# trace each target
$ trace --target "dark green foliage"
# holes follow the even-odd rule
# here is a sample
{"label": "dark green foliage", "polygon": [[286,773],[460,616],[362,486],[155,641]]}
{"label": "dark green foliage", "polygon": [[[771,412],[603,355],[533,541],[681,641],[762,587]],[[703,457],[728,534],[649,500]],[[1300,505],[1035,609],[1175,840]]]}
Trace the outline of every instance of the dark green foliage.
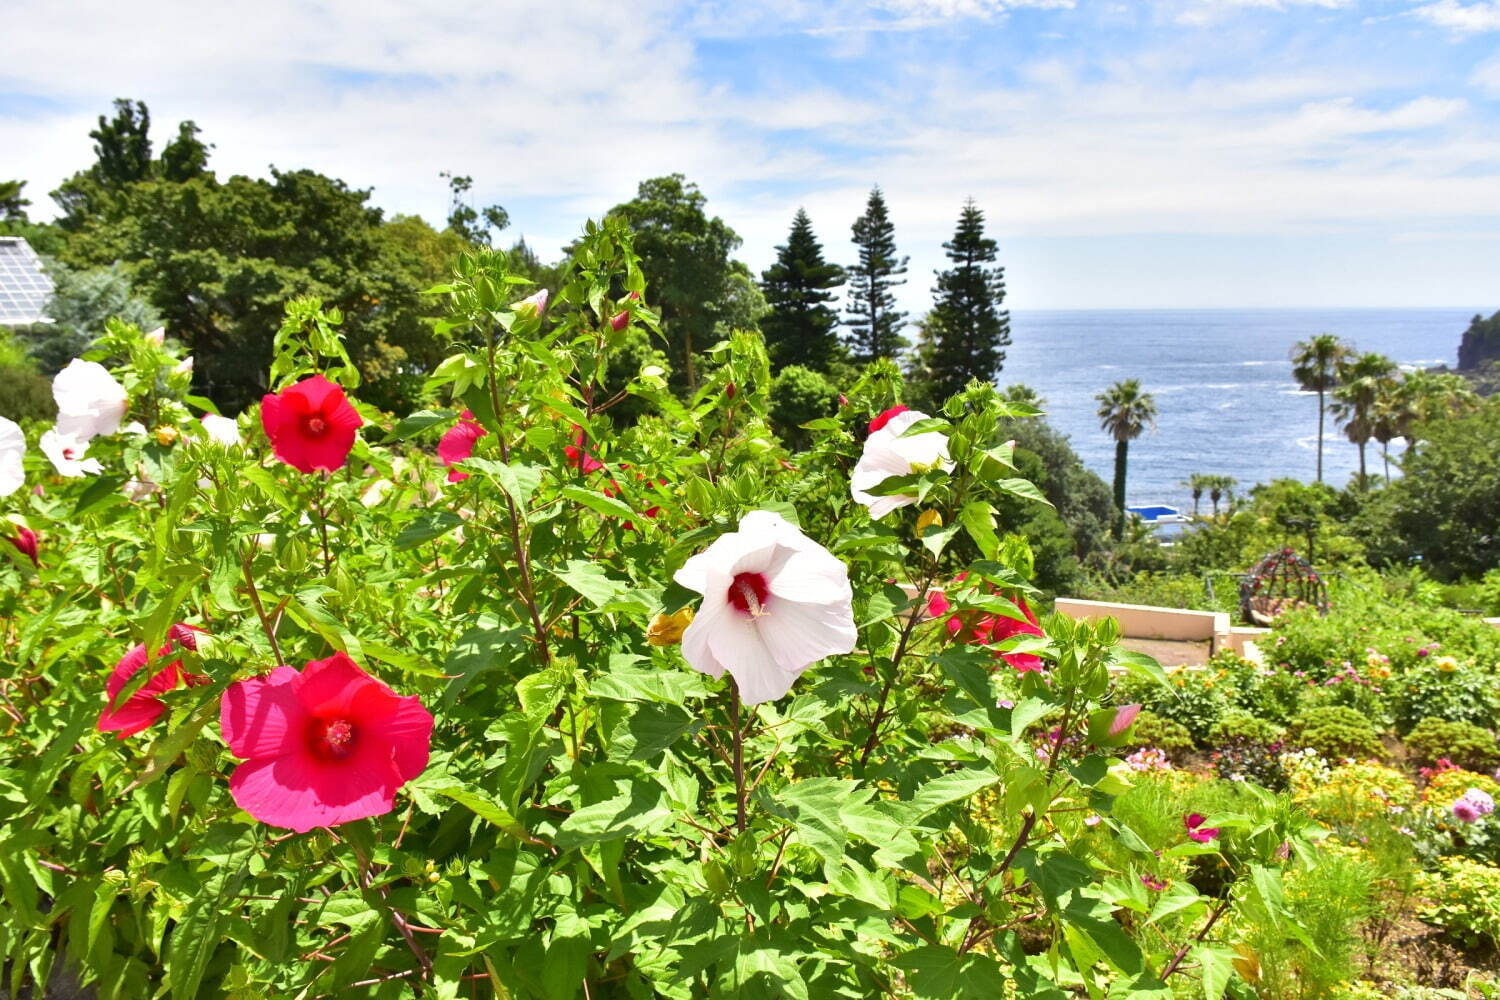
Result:
{"label": "dark green foliage", "polygon": [[1500,748],[1492,732],[1470,722],[1429,718],[1424,719],[1406,735],[1404,742],[1415,760],[1429,765],[1443,757],[1465,769],[1480,772],[1490,772],[1500,763]]}
{"label": "dark green foliage", "polygon": [[791,365],[778,372],[771,386],[770,414],[773,427],[790,448],[804,448],[810,441],[810,435],[800,426],[815,419],[832,415],[837,409],[838,391],[822,373],[799,365]]}
{"label": "dark green foliage", "polygon": [[908,344],[900,335],[907,313],[897,310],[892,289],[903,284],[908,257],[897,257],[893,225],[890,220],[882,193],[878,186],[871,190],[865,213],[852,225],[852,240],[859,249],[859,262],[846,270],[850,285],[849,302],[845,317],[845,344],[856,363],[865,364],[877,357],[896,357]]}
{"label": "dark green foliage", "polygon": [[[655,365],[669,375],[671,368],[670,360],[642,327],[631,327],[611,340],[603,389],[605,398],[611,398],[624,389],[648,366]],[[650,404],[641,396],[628,395],[620,402],[607,411],[618,426],[627,426],[653,410]]]}
{"label": "dark green foliage", "polygon": [[1364,714],[1348,706],[1328,705],[1305,709],[1294,717],[1289,727],[1288,743],[1298,748],[1307,747],[1330,759],[1350,757],[1358,759],[1383,757],[1384,751],[1378,733]]}
{"label": "dark green foliage", "polygon": [[1284,748],[1278,740],[1269,741],[1240,736],[1215,741],[1216,748],[1209,756],[1219,777],[1231,781],[1251,781],[1265,788],[1277,791],[1285,790],[1288,784],[1287,775],[1280,758]]}
{"label": "dark green foliage", "polygon": [[76,270],[58,262],[51,262],[46,271],[54,283],[54,292],[47,311],[53,322],[31,326],[18,331],[18,340],[25,346],[41,374],[50,377],[85,350],[87,346],[104,332],[106,322],[114,317],[148,331],[162,325],[162,318],[155,309],[135,292],[123,265],[118,263],[89,270]]}
{"label": "dark green foliage", "polygon": [[1429,573],[1441,581],[1480,575],[1500,564],[1500,447],[1500,398],[1492,397],[1471,413],[1428,425],[1425,440],[1401,459],[1402,476],[1374,497],[1359,523],[1361,535],[1376,565],[1402,564],[1418,558]]}
{"label": "dark green foliage", "polygon": [[1462,337],[1458,352],[1458,368],[1463,371],[1474,371],[1480,369],[1487,361],[1500,360],[1500,310],[1487,319],[1476,313]]}
{"label": "dark green foliage", "polygon": [[49,420],[55,418],[56,410],[49,380],[38,373],[23,347],[13,336],[0,328],[0,416],[19,422],[30,420]]}
{"label": "dark green foliage", "polygon": [[706,197],[680,173],[641,181],[636,198],[613,208],[609,214],[623,217],[635,232],[635,248],[660,313],[676,384],[692,387],[698,383],[699,354],[714,343],[716,326],[725,312],[735,265],[729,255],[740,246],[741,238],[718,217],[709,218],[704,211]]}
{"label": "dark green foliage", "polygon": [[1151,711],[1142,711],[1138,716],[1130,734],[1130,745],[1134,747],[1154,747],[1170,754],[1188,752],[1195,748],[1191,732],[1179,722]]}
{"label": "dark green foliage", "polygon": [[450,189],[450,211],[447,221],[449,229],[471,245],[489,245],[491,231],[497,232],[509,227],[509,213],[499,204],[477,210],[470,204],[467,197],[473,183],[472,177],[443,172],[439,175],[448,180]]}
{"label": "dark green foliage", "polygon": [[152,174],[152,144],[149,136],[150,116],[145,103],[128,99],[115,99],[113,119],[99,115],[97,128],[88,133],[93,140],[96,163],[66,180],[51,194],[61,211],[57,224],[67,231],[79,231],[95,215],[108,209],[116,194],[133,184],[149,179]]}
{"label": "dark green foliage", "polygon": [[1216,744],[1225,744],[1236,741],[1270,744],[1282,740],[1285,734],[1282,727],[1249,711],[1242,709],[1232,709],[1223,713],[1210,732],[1210,740]]}
{"label": "dark green foliage", "polygon": [[[1054,511],[1032,505],[1031,512],[1044,512],[1059,518],[1072,538],[1072,554],[1081,563],[1087,564],[1100,558],[1109,544],[1108,534],[1113,516],[1113,506],[1107,486],[1101,478],[1086,467],[1071,446],[1067,437],[1041,418],[1013,418],[1005,422],[1003,433],[1014,441],[1018,456],[1034,455],[1040,462],[1028,471],[1035,474],[1034,480],[1054,507]],[[1067,583],[1082,583],[1079,579]]]}
{"label": "dark green foliage", "polygon": [[984,236],[984,215],[971,198],[962,210],[953,239],[943,245],[952,266],[940,272],[933,290],[935,304],[923,327],[931,345],[929,355],[921,359],[922,370],[917,374],[929,399],[941,401],[962,390],[970,380],[992,381],[1001,371],[1010,339],[1008,313],[1001,308],[1005,296],[1004,267],[992,266],[998,254],[995,241]]}
{"label": "dark green foliage", "polygon": [[210,146],[197,138],[201,131],[194,121],[189,120],[179,123],[178,135],[164,146],[159,162],[159,174],[163,180],[175,182],[185,181],[207,173]]}
{"label": "dark green foliage", "polygon": [[26,207],[31,204],[30,200],[25,198],[22,193],[27,181],[0,181],[0,222],[27,222]]}
{"label": "dark green foliage", "polygon": [[778,366],[798,365],[825,372],[840,351],[834,330],[839,320],[830,304],[837,297],[832,290],[844,284],[843,270],[837,265],[826,262],[806,212],[799,208],[794,218],[786,244],[778,247],[777,261],[762,273],[761,287],[770,310],[759,322],[773,363]]}

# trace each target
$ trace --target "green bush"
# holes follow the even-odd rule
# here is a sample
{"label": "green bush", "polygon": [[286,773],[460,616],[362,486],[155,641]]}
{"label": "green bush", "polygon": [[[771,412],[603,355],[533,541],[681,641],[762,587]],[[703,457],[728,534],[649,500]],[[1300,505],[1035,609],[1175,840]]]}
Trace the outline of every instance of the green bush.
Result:
{"label": "green bush", "polygon": [[1422,720],[1405,738],[1406,746],[1418,760],[1429,764],[1440,758],[1445,758],[1470,771],[1488,772],[1500,763],[1500,748],[1493,733],[1470,722],[1447,720],[1429,717]]}
{"label": "green bush", "polygon": [[1201,747],[1208,746],[1210,732],[1229,705],[1230,687],[1220,684],[1208,671],[1180,670],[1171,675],[1171,684],[1164,686],[1153,682],[1132,678],[1119,682],[1118,697],[1121,702],[1137,702],[1150,712],[1178,723],[1188,731],[1196,744]]}
{"label": "green bush", "polygon": [[1379,735],[1366,716],[1349,707],[1331,705],[1305,709],[1294,718],[1289,728],[1291,742],[1298,747],[1308,747],[1328,758],[1380,758],[1385,754]]}
{"label": "green bush", "polygon": [[1493,946],[1500,945],[1500,868],[1459,857],[1446,857],[1439,862],[1435,871],[1420,878],[1419,885],[1427,903],[1420,912],[1421,919],[1443,929],[1447,934],[1466,946],[1473,947],[1488,943]]}
{"label": "green bush", "polygon": [[1281,741],[1285,735],[1283,727],[1242,709],[1230,709],[1224,713],[1210,730],[1209,737],[1214,744],[1226,744],[1232,742],[1241,742],[1269,744]]}
{"label": "green bush", "polygon": [[1451,662],[1440,649],[1403,675],[1395,698],[1394,713],[1398,729],[1408,731],[1424,719],[1431,718],[1472,723],[1482,727],[1490,727],[1500,721],[1500,696],[1497,692],[1493,667],[1481,667],[1454,657]]}
{"label": "green bush", "polygon": [[820,418],[830,416],[837,410],[838,391],[821,373],[800,365],[789,365],[778,372],[771,386],[770,413],[773,425],[779,435],[793,448],[805,447],[810,437],[801,425]]}
{"label": "green bush", "polygon": [[1130,745],[1134,747],[1154,747],[1170,754],[1178,752],[1191,751],[1194,747],[1194,740],[1188,729],[1180,723],[1150,711],[1141,711],[1131,731]]}

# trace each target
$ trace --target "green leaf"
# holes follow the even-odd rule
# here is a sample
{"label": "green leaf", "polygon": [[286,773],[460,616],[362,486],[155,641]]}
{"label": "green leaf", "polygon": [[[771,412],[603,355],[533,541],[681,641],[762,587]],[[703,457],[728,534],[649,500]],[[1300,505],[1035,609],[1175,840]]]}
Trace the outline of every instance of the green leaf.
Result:
{"label": "green leaf", "polygon": [[437,411],[424,409],[411,413],[396,424],[389,434],[388,440],[405,440],[431,427],[452,421],[458,414],[451,410],[441,410]]}
{"label": "green leaf", "polygon": [[1009,478],[1000,480],[994,484],[997,489],[1010,494],[1041,503],[1049,507],[1053,505],[1036,485],[1028,480],[1020,478]]}
{"label": "green leaf", "polygon": [[1193,948],[1190,954],[1200,967],[1205,1000],[1221,1000],[1233,973],[1233,961],[1236,953],[1231,949],[1200,943]]}
{"label": "green leaf", "polygon": [[571,499],[607,516],[620,517],[629,519],[635,516],[635,512],[630,506],[615,498],[606,496],[601,493],[576,486],[570,485],[562,488],[560,492],[562,496]]}
{"label": "green leaf", "polygon": [[125,496],[120,492],[127,480],[124,476],[100,475],[92,480],[79,496],[74,506],[73,515],[76,516],[107,502],[126,503]]}
{"label": "green leaf", "polygon": [[616,784],[616,794],[606,800],[585,806],[571,814],[561,825],[554,840],[558,847],[565,849],[637,836],[648,831],[665,827],[671,821],[672,811],[664,800],[664,791],[660,786],[644,781],[629,781]]}
{"label": "green leaf", "polygon": [[986,955],[971,953],[961,955],[953,948],[937,944],[929,944],[897,956],[893,963],[906,972],[908,984],[916,997],[925,1000],[990,1000],[1005,995],[1005,978],[998,963]]}
{"label": "green leaf", "polygon": [[635,760],[653,760],[683,737],[698,730],[704,724],[701,718],[676,705],[647,702],[638,703],[630,715],[620,721],[610,734],[609,759],[620,761]]}
{"label": "green leaf", "polygon": [[941,556],[942,552],[957,534],[962,526],[960,522],[936,527],[928,527],[921,538],[921,544],[935,556]]}
{"label": "green leaf", "polygon": [[630,589],[627,583],[609,577],[601,564],[582,560],[571,560],[561,569],[548,567],[548,571],[561,580],[597,608],[602,607],[625,594]]}
{"label": "green leaf", "polygon": [[398,550],[407,550],[445,535],[462,524],[462,519],[455,513],[445,510],[432,510],[421,513],[396,536],[393,546]]}
{"label": "green leaf", "polygon": [[998,782],[1001,777],[988,767],[965,768],[943,774],[922,784],[911,800],[919,817],[924,817],[950,803],[967,799],[977,792]]}
{"label": "green leaf", "polygon": [[959,514],[959,521],[986,559],[995,558],[999,547],[999,540],[994,527],[994,509],[989,503],[981,501],[972,501],[964,505]]}
{"label": "green leaf", "polygon": [[228,901],[237,894],[258,841],[257,830],[249,829],[241,834],[236,845],[245,848],[236,858],[232,853],[208,876],[195,896],[199,904],[174,925],[165,956],[165,981],[173,997],[189,1000],[199,997],[202,979],[211,958],[223,939],[221,927],[225,917],[233,908]]}
{"label": "green leaf", "polygon": [[471,458],[465,461],[464,468],[482,475],[498,484],[511,498],[518,508],[525,508],[540,485],[543,471],[541,466],[522,464],[508,464],[492,460]]}
{"label": "green leaf", "polygon": [[435,783],[422,786],[425,791],[448,798],[468,809],[476,815],[513,836],[524,839],[527,835],[525,828],[510,812],[479,789],[465,783],[450,779],[445,779]]}

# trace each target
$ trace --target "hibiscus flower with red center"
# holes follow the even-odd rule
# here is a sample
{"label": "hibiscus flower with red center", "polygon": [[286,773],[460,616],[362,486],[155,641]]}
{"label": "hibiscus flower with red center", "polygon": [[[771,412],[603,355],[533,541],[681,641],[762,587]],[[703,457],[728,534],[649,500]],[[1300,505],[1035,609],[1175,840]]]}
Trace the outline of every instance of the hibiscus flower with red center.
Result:
{"label": "hibiscus flower with red center", "polygon": [[342,388],[319,374],[302,380],[276,394],[268,394],[262,398],[261,423],[279,459],[304,473],[320,470],[333,471],[343,467],[352,448],[362,419],[346,397]]}
{"label": "hibiscus flower with red center", "polygon": [[158,664],[167,661],[150,679],[121,702],[119,697],[129,682],[147,663],[146,646],[139,643],[118,662],[106,683],[107,703],[97,722],[99,732],[116,732],[121,740],[138,733],[154,724],[167,709],[162,695],[183,685],[192,686],[207,683],[209,678],[184,670],[180,657],[170,658],[180,649],[197,650],[197,635],[205,630],[181,623],[169,627],[166,642],[156,653],[151,662]]}
{"label": "hibiscus flower with red center", "polygon": [[463,481],[470,475],[452,467],[473,456],[477,441],[489,433],[474,418],[473,412],[465,408],[458,423],[444,433],[438,445],[437,453],[444,466],[449,468],[447,479],[450,483]]}
{"label": "hibiscus flower with red center", "polygon": [[428,761],[433,718],[416,696],[400,696],[340,652],[327,659],[308,662],[302,672],[282,665],[264,677],[235,682],[225,691],[221,703],[221,730],[232,753],[247,759],[230,777],[230,791],[237,805],[259,821],[301,833],[390,812],[398,789],[421,773]]}

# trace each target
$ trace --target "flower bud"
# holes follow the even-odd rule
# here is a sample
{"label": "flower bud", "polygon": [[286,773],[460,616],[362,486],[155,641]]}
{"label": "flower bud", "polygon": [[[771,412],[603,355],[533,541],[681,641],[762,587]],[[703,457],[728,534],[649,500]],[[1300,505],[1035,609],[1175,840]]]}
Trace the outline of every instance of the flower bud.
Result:
{"label": "flower bud", "polygon": [[733,400],[737,394],[737,389],[734,383],[731,382],[725,385],[725,394],[728,399]]}
{"label": "flower bud", "polygon": [[545,312],[548,301],[548,291],[544,288],[532,295],[515,303],[512,307],[518,316],[534,315],[539,317]]}
{"label": "flower bud", "polygon": [[148,344],[159,347],[164,344],[165,336],[165,332],[164,327],[159,327],[144,334],[144,339]]}
{"label": "flower bud", "polygon": [[161,425],[153,432],[156,440],[159,444],[165,447],[170,446],[176,442],[179,437],[179,433],[177,429],[170,425]]}
{"label": "flower bud", "polygon": [[191,375],[194,370],[194,357],[190,355],[181,360],[174,368],[172,372],[176,375]]}
{"label": "flower bud", "polygon": [[622,310],[613,316],[610,320],[610,327],[615,332],[621,332],[629,325],[629,314],[628,310]]}
{"label": "flower bud", "polygon": [[666,647],[680,643],[683,634],[693,619],[693,612],[691,608],[684,608],[671,615],[659,614],[654,617],[647,630],[647,640],[650,645]]}
{"label": "flower bud", "polygon": [[928,527],[942,527],[944,523],[939,511],[932,509],[921,512],[916,523],[916,528],[918,536],[923,535]]}
{"label": "flower bud", "polygon": [[14,536],[7,536],[5,540],[7,541],[31,561],[34,567],[39,567],[38,552],[39,548],[37,535],[27,526],[20,524],[14,524],[15,532]]}

